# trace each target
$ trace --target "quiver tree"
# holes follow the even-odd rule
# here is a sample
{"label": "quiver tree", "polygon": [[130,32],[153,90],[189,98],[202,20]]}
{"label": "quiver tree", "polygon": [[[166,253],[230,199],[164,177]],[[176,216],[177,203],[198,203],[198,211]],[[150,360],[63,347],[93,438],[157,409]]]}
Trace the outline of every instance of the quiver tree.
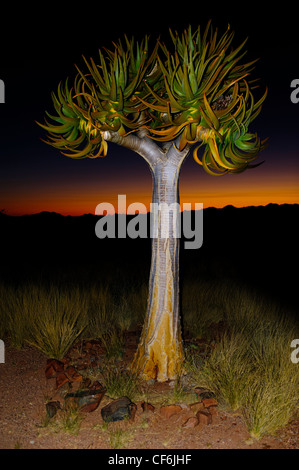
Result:
{"label": "quiver tree", "polygon": [[[153,201],[163,207],[163,203],[171,204],[179,202],[178,182],[181,165],[193,146],[193,158],[211,175],[235,174],[256,166],[251,164],[266,144],[255,134],[249,132],[249,125],[260,112],[266,93],[256,102],[251,91],[257,87],[256,82],[248,79],[255,62],[242,63],[244,42],[235,49],[231,46],[234,34],[229,29],[221,36],[208,25],[202,35],[199,27],[194,33],[190,27],[181,35],[170,32],[170,48],[158,40],[150,51],[148,36],[139,42],[127,38],[114,44],[112,50],[100,49],[97,61],[84,59],[85,70],[79,69],[72,87],[66,82],[58,86],[57,94],[52,95],[56,115],[46,113],[51,122],[46,119],[44,124],[40,124],[48,133],[47,143],[59,149],[64,155],[74,158],[93,158],[106,156],[110,142],[126,147],[142,156],[150,167],[153,179]],[[158,225],[152,243],[152,254],[147,311],[141,338],[131,368],[145,379],[154,379],[161,381],[175,378],[184,358],[181,335],[179,308],[179,241],[173,212],[161,209],[158,218]],[[165,225],[169,229],[165,236]]]}

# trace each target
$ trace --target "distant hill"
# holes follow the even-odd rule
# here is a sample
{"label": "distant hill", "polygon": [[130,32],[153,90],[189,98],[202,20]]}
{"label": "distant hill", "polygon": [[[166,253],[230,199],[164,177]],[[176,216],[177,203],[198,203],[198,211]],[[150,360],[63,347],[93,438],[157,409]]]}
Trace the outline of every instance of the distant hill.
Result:
{"label": "distant hill", "polygon": [[[299,204],[277,204],[271,203],[264,206],[263,205],[255,206],[248,206],[239,208],[235,206],[231,205],[227,205],[222,208],[209,207],[204,209],[205,212],[212,212],[229,211],[234,210],[239,212],[241,211],[245,212],[246,211],[255,209],[262,210],[272,210],[276,209],[283,210],[281,209],[288,210],[298,210]],[[27,214],[16,216],[7,214],[4,210],[0,212],[0,216],[6,216],[19,218],[20,217],[30,217],[28,218],[37,217],[57,217],[78,218],[82,217],[83,218],[95,216],[93,217],[100,217],[91,213],[73,216],[71,215],[65,215],[58,213],[54,211],[44,211],[32,214]]]}

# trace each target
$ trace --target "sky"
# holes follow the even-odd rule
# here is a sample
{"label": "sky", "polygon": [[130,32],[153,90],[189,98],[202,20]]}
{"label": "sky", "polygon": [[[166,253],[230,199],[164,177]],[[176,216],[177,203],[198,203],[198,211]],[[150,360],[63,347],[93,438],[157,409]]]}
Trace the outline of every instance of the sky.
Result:
{"label": "sky", "polygon": [[183,164],[180,177],[180,203],[203,203],[204,207],[223,207],[230,204],[236,207],[266,205],[270,203],[287,204],[299,203],[299,104],[291,103],[291,80],[299,79],[297,26],[295,12],[285,4],[267,11],[252,3],[222,3],[222,7],[204,7],[202,2],[190,2],[177,8],[170,2],[153,2],[144,5],[132,3],[110,8],[99,2],[78,7],[62,1],[58,7],[38,10],[27,4],[17,9],[8,7],[4,17],[7,28],[2,28],[0,35],[0,79],[5,83],[5,103],[0,103],[0,209],[11,215],[33,214],[43,211],[53,211],[66,215],[94,214],[96,206],[102,202],[111,202],[117,208],[118,194],[126,194],[128,204],[141,201],[149,210],[152,190],[151,175],[146,163],[139,155],[110,143],[106,158],[74,160],[61,155],[59,151],[40,141],[46,134],[34,121],[43,122],[45,111],[52,111],[51,91],[56,91],[59,81],[74,77],[76,73],[74,64],[83,65],[82,56],[97,58],[99,47],[109,47],[125,34],[141,39],[145,32],[155,38],[168,36],[168,27],[181,32],[190,24],[195,28],[200,24],[203,28],[211,18],[213,26],[219,28],[219,34],[224,33],[229,23],[235,34],[233,45],[236,47],[248,36],[246,61],[260,58],[252,78],[260,78],[260,97],[267,85],[269,92],[261,113],[249,128],[263,139],[268,137],[268,145],[256,162],[264,161],[263,165],[238,175],[210,176],[194,161],[191,153]]}

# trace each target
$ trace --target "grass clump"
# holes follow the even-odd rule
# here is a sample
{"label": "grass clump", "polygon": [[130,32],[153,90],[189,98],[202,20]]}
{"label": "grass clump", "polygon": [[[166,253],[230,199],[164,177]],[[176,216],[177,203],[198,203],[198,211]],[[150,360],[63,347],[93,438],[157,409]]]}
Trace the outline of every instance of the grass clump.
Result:
{"label": "grass clump", "polygon": [[120,368],[116,362],[111,362],[104,365],[100,371],[103,384],[107,390],[107,394],[112,398],[118,398],[122,396],[126,396],[133,402],[139,395],[139,380],[136,374],[131,373],[129,370],[124,370]]}
{"label": "grass clump", "polygon": [[64,357],[72,345],[84,331],[87,325],[87,301],[81,293],[79,289],[63,290],[53,286],[48,290],[40,289],[36,294],[34,299],[35,305],[31,305],[30,326],[30,334],[27,342],[44,352],[49,357],[60,360]]}
{"label": "grass clump", "polygon": [[211,391],[233,410],[237,410],[242,405],[244,393],[246,388],[246,378],[251,373],[252,365],[248,358],[248,342],[246,337],[241,333],[234,334],[225,334],[217,345],[213,348],[211,353],[205,358],[193,354],[192,363],[190,368],[196,381],[202,386]]}
{"label": "grass clump", "polygon": [[10,286],[2,287],[0,310],[0,315],[3,322],[2,328],[14,347],[21,348],[28,343],[44,352],[49,357],[61,360],[73,343],[83,332],[87,325],[87,311],[88,299],[79,288],[57,286],[53,285],[48,286],[30,283],[16,287]]}
{"label": "grass clump", "polygon": [[111,448],[114,449],[119,449],[126,448],[129,443],[133,437],[133,431],[129,432],[128,430],[118,429],[114,429],[116,430],[111,430],[109,433],[109,443]]}
{"label": "grass clump", "polygon": [[299,372],[298,365],[292,362],[290,356],[290,345],[293,338],[298,337],[298,331],[290,326],[286,320],[282,319],[280,322],[261,324],[252,338],[251,345],[251,357],[252,361],[255,365],[255,369],[251,375],[250,386],[247,387],[243,406],[243,414],[249,430],[252,436],[258,438],[265,434],[273,434],[278,429],[288,424],[294,414],[298,408],[299,402]]}
{"label": "grass clump", "polygon": [[65,432],[72,435],[78,435],[80,430],[83,417],[78,408],[67,407],[60,411],[54,418],[50,418],[47,414],[40,427],[42,429],[46,429],[54,433]]}
{"label": "grass clump", "polygon": [[288,423],[298,408],[299,400],[299,369],[292,363],[290,355],[290,345],[293,338],[298,337],[298,331],[286,317],[282,315],[274,321],[271,311],[267,317],[264,311],[264,316],[254,316],[254,324],[250,324],[250,318],[247,318],[246,325],[241,328],[239,320],[236,325],[230,324],[230,334],[225,334],[206,357],[199,356],[196,352],[188,357],[187,367],[199,385],[206,387],[215,393],[218,399],[233,410],[240,410],[252,437],[259,438],[266,434],[271,434]]}

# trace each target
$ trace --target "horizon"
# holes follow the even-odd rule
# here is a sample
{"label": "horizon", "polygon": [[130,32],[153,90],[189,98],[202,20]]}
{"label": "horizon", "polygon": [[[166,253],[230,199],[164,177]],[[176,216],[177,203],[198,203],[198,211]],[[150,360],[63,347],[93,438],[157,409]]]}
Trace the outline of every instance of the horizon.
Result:
{"label": "horizon", "polygon": [[[59,212],[53,211],[44,210],[37,212],[17,214],[9,214],[3,208],[0,212],[0,216],[2,215],[12,217],[34,216],[41,215],[56,215],[64,217],[79,217],[90,216],[99,217],[124,215],[133,216],[138,215],[135,213],[121,212],[109,213],[101,215],[89,212],[87,212],[80,214],[64,214]],[[299,206],[299,203],[269,203],[265,204],[254,205],[242,206],[236,206],[232,204],[228,204],[222,207],[208,206],[201,209],[194,209],[194,208],[182,210],[181,209],[180,213],[187,212],[194,212],[197,210],[205,210],[209,209],[222,210],[229,208],[237,209],[260,208],[262,207],[266,208],[270,206]],[[147,215],[151,213],[149,209],[147,212],[140,212],[139,215]]]}

